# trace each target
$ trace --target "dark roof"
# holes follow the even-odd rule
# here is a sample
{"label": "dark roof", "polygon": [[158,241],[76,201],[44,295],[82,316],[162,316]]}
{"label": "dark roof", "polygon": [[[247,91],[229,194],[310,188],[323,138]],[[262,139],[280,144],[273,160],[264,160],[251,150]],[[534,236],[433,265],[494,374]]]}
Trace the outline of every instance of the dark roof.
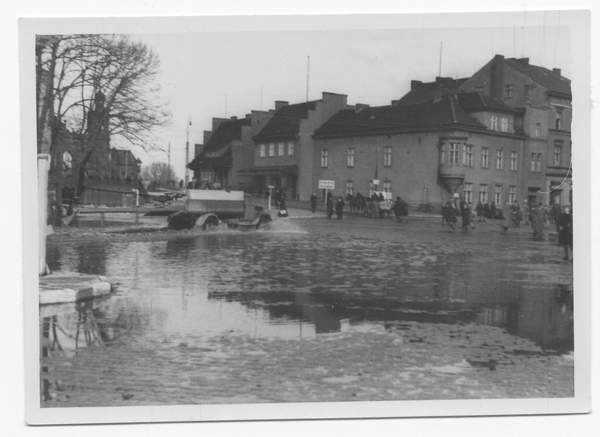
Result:
{"label": "dark roof", "polygon": [[557,92],[562,94],[571,95],[571,81],[563,76],[559,73],[549,69],[542,67],[528,64],[528,62],[523,62],[513,58],[505,59],[506,63],[523,74],[529,77],[537,83],[550,91]]}
{"label": "dark roof", "polygon": [[[220,122],[200,154],[191,161],[188,166],[190,168],[204,168],[213,166],[218,167],[227,166],[226,160],[219,160],[221,157],[226,155],[227,151],[221,156],[217,157],[207,158],[206,155],[209,152],[217,151],[230,144],[235,140],[242,140],[242,126],[251,126],[251,120],[249,118],[231,119]],[[231,158],[228,165],[231,166]],[[209,162],[214,163],[209,165]]]}
{"label": "dark roof", "polygon": [[255,141],[260,141],[281,138],[281,139],[293,137],[299,133],[300,124],[300,120],[308,118],[308,111],[316,109],[317,101],[312,101],[299,104],[289,105],[284,106],[277,111],[265,126],[254,138]]}
{"label": "dark roof", "polygon": [[492,111],[494,112],[515,113],[519,111],[510,107],[503,102],[494,99],[480,92],[474,91],[476,92],[462,92],[457,95],[460,106],[467,112]]}
{"label": "dark roof", "polygon": [[220,168],[231,168],[233,163],[232,152],[230,146],[224,153],[219,156],[213,157],[205,157],[204,152],[197,156],[187,167],[191,169],[195,169]]}
{"label": "dark roof", "polygon": [[436,94],[437,89],[441,90],[442,94],[451,91],[457,91],[462,84],[468,80],[468,78],[457,79],[447,78],[437,78],[435,82],[423,83],[419,83],[396,103],[399,105],[409,105],[428,102],[433,100]]}
{"label": "dark roof", "polygon": [[427,129],[435,129],[446,128],[454,125],[481,130],[487,129],[484,125],[461,108],[457,96],[447,93],[436,102],[432,101],[420,104],[376,107],[365,107],[359,110],[351,109],[339,111],[319,128],[315,132],[315,137],[327,137],[380,134]]}

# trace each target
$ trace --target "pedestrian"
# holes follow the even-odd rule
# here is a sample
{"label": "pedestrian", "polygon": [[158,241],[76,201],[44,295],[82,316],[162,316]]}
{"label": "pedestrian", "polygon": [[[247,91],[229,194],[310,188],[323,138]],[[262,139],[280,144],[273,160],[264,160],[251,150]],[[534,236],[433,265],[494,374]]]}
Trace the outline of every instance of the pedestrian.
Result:
{"label": "pedestrian", "polygon": [[500,226],[502,230],[503,234],[507,234],[508,230],[510,226],[511,208],[508,202],[506,200],[501,209],[501,217]]}
{"label": "pedestrian", "polygon": [[463,198],[460,203],[460,210],[462,221],[462,229],[467,229],[470,223],[470,219],[471,213],[470,209],[468,208],[468,204]]}
{"label": "pedestrian", "polygon": [[469,219],[469,226],[472,228],[470,229],[475,229],[473,217],[473,211],[472,204],[470,203],[467,204]]}
{"label": "pedestrian", "polygon": [[482,202],[478,200],[478,204],[477,204],[475,209],[477,217],[478,222],[480,222],[484,221],[484,215],[483,217],[484,212],[484,208]]}
{"label": "pedestrian", "polygon": [[534,239],[543,239],[544,228],[546,220],[546,215],[541,201],[532,211],[532,219],[533,235]]}
{"label": "pedestrian", "polygon": [[332,193],[328,193],[326,203],[327,217],[330,221],[333,214],[333,209],[334,205],[333,204]]}
{"label": "pedestrian", "polygon": [[406,221],[408,222],[408,211],[406,202],[399,196],[398,195],[395,204],[394,202],[393,210],[398,222],[401,222],[403,217],[406,217]]}
{"label": "pedestrian", "polygon": [[317,202],[317,197],[316,192],[315,194],[314,191],[310,197],[311,210],[313,214],[314,213],[316,212]]}
{"label": "pedestrian", "polygon": [[278,217],[288,217],[289,215],[287,211],[287,209],[285,201],[285,196],[281,196],[279,202],[278,201],[279,208]]}
{"label": "pedestrian", "polygon": [[345,203],[342,198],[343,197],[339,197],[336,203],[335,207],[337,218],[338,220],[342,220],[343,213],[344,209]]}
{"label": "pedestrian", "polygon": [[444,217],[445,221],[454,232],[454,225],[456,224],[457,220],[457,212],[456,208],[452,202],[448,201],[445,208],[445,212]]}
{"label": "pedestrian", "polygon": [[558,214],[558,218],[556,219],[558,231],[558,235],[559,245],[563,246],[565,254],[564,260],[569,260],[569,248],[572,256],[573,244],[573,228],[572,230],[573,223],[572,214],[568,206],[564,206],[562,212]]}
{"label": "pedestrian", "polygon": [[490,217],[491,219],[495,219],[496,218],[497,208],[494,201],[493,203],[492,201],[490,208]]}
{"label": "pedestrian", "polygon": [[490,207],[488,203],[486,202],[483,206],[483,220],[485,223],[490,216]]}
{"label": "pedestrian", "polygon": [[181,190],[184,184],[184,182],[182,178],[179,183],[179,189]]}

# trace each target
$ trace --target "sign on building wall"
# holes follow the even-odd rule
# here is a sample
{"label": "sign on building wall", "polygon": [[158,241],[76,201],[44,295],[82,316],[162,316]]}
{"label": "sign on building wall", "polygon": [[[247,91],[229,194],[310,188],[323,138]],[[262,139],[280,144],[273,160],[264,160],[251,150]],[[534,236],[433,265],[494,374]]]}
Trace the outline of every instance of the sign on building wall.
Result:
{"label": "sign on building wall", "polygon": [[335,181],[331,180],[319,180],[319,183],[318,188],[320,189],[324,189],[331,190],[335,189]]}

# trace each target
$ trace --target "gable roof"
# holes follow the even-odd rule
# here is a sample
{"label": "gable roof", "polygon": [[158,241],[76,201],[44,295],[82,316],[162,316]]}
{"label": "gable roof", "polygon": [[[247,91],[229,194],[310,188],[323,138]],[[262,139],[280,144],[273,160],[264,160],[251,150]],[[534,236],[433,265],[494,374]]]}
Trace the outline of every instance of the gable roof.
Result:
{"label": "gable roof", "polygon": [[457,79],[437,77],[435,82],[423,83],[414,81],[410,83],[412,89],[397,102],[398,105],[409,105],[429,102],[434,99],[437,94],[457,91],[462,84],[468,80],[468,78]]}
{"label": "gable roof", "polygon": [[518,60],[515,58],[504,59],[504,62],[521,73],[530,78],[537,83],[550,91],[568,95],[571,95],[571,81],[561,75],[559,71],[555,71],[542,67],[529,64],[527,59]]}
{"label": "gable roof", "polygon": [[[222,121],[217,127],[203,149],[201,153],[197,156],[188,164],[188,168],[193,169],[213,166],[218,167],[227,166],[231,166],[231,154],[229,148],[224,151],[220,156],[216,157],[207,158],[207,153],[218,151],[224,147],[228,146],[235,140],[242,140],[242,126],[251,126],[251,120],[248,118],[241,119],[233,119]],[[229,152],[229,158],[227,156]]]}
{"label": "gable roof", "polygon": [[509,113],[513,114],[518,112],[518,110],[510,107],[504,103],[480,92],[474,91],[476,92],[462,92],[456,95],[460,105],[465,111],[470,112],[488,111],[497,112]]}
{"label": "gable roof", "polygon": [[331,137],[385,134],[407,131],[438,129],[454,126],[460,126],[480,130],[486,130],[485,126],[475,118],[469,115],[461,106],[457,97],[450,93],[446,93],[439,100],[410,105],[399,105],[376,107],[364,107],[358,110],[352,109],[342,110],[337,113],[315,131],[315,138]]}
{"label": "gable roof", "polygon": [[255,142],[280,138],[289,138],[298,134],[300,127],[300,120],[308,118],[308,110],[316,110],[316,105],[318,101],[312,101],[308,102],[284,106],[277,111],[264,127],[254,138]]}

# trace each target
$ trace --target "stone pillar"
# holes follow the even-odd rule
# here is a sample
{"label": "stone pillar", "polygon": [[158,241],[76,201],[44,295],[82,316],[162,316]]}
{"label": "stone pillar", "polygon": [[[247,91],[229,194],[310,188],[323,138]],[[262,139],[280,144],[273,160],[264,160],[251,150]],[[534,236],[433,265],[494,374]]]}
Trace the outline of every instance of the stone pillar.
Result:
{"label": "stone pillar", "polygon": [[49,154],[38,154],[38,219],[39,253],[38,272],[41,277],[47,273],[46,265],[46,241],[48,205],[48,173],[51,159]]}

